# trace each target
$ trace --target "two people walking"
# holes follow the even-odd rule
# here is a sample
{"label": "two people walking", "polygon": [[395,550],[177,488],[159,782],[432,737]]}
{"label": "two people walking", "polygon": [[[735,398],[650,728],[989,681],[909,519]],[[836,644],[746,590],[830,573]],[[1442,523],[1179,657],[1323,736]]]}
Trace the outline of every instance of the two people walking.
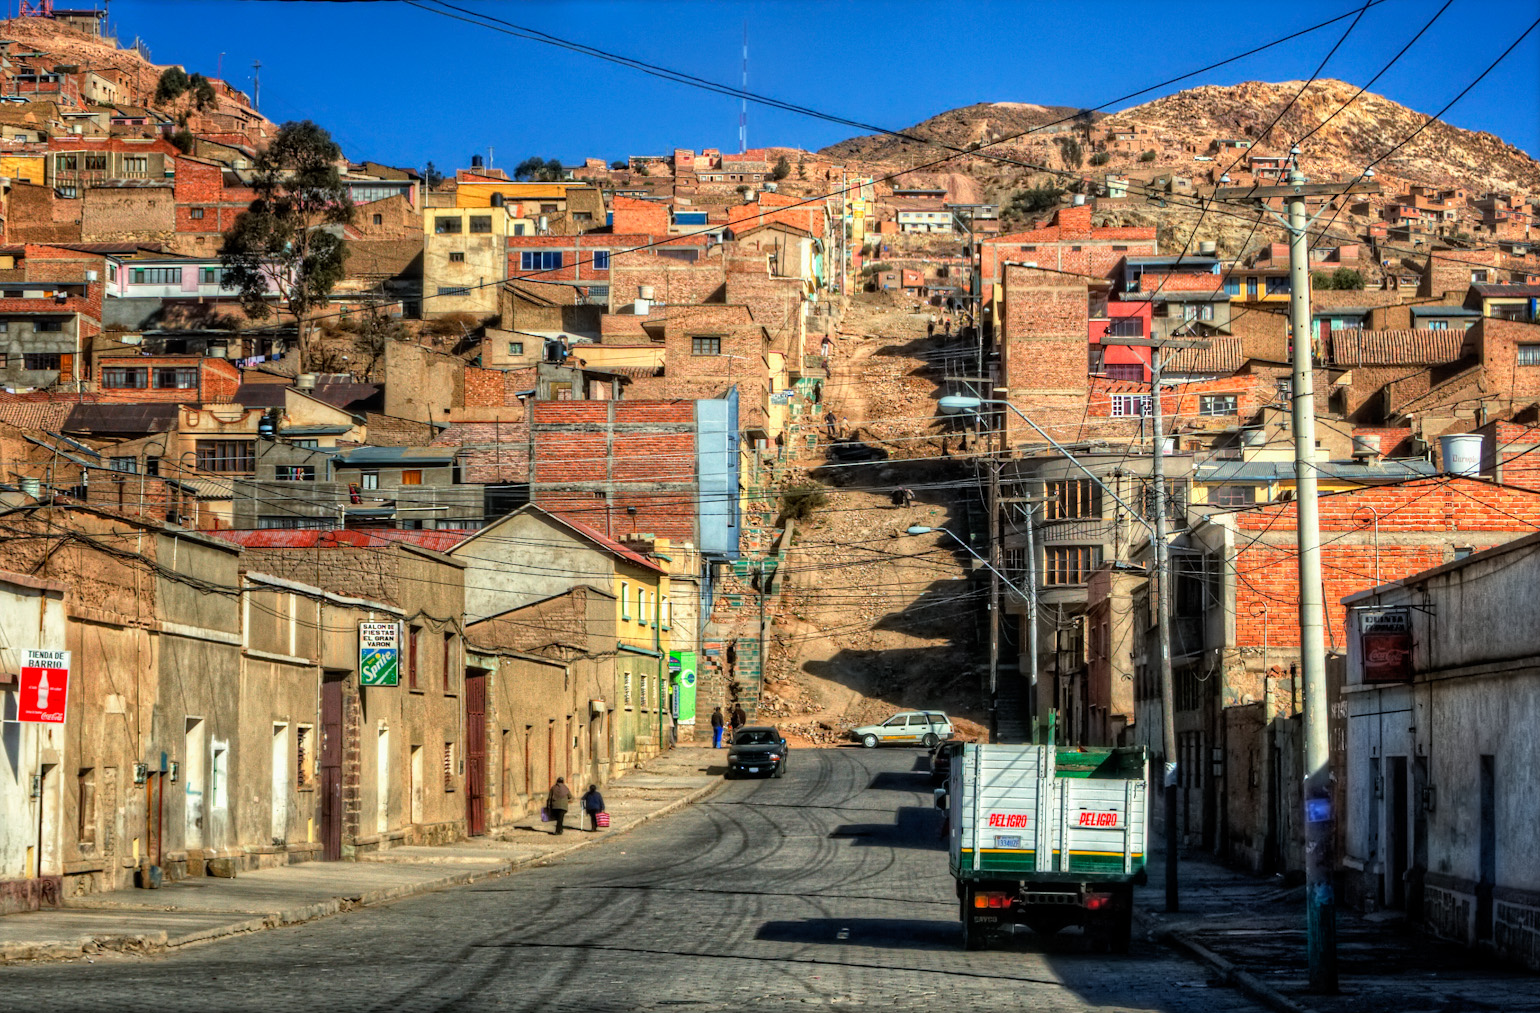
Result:
{"label": "two people walking", "polygon": [[720,706],[714,707],[711,717],[711,725],[713,733],[713,748],[721,748],[723,743],[724,723],[734,733],[747,723],[747,714],[740,704],[735,704],[729,716],[725,719]]}
{"label": "two people walking", "polygon": [[[566,785],[564,776],[558,778],[548,794],[546,808],[551,821],[555,823],[554,833],[561,836],[564,832],[566,816],[573,799],[573,791]],[[599,829],[599,815],[605,811],[604,800],[596,785],[591,784],[587,792],[583,794],[579,800],[583,810],[589,817],[591,830],[595,831]],[[582,829],[581,820],[578,825],[578,829]]]}

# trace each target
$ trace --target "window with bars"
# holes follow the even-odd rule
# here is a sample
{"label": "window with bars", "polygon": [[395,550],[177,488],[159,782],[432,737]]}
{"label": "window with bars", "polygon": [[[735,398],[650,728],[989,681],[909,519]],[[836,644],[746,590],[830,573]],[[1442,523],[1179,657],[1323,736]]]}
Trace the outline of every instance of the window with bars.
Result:
{"label": "window with bars", "polygon": [[718,337],[698,337],[692,337],[692,355],[699,356],[718,356],[722,354],[721,343],[722,339]]}
{"label": "window with bars", "polygon": [[1140,317],[1136,316],[1113,318],[1108,324],[1105,332],[1108,336],[1129,337],[1143,337],[1143,323]]}
{"label": "window with bars", "polygon": [[443,760],[442,764],[443,778],[443,787],[445,792],[453,792],[455,788],[454,780],[455,774],[455,744],[451,742],[445,742],[443,748]]}
{"label": "window with bars", "polygon": [[1045,553],[1044,584],[1050,586],[1085,584],[1090,574],[1101,563],[1102,547],[1098,545],[1062,546],[1048,548]]}
{"label": "window with bars", "polygon": [[197,470],[220,473],[253,472],[255,465],[255,444],[249,441],[219,440],[197,440],[195,455]]}
{"label": "window with bars", "polygon": [[408,636],[408,689],[419,689],[418,664],[420,637],[422,630],[421,626],[410,626]]}
{"label": "window with bars", "polygon": [[1113,394],[1111,398],[1111,407],[1110,416],[1115,417],[1139,417],[1148,415],[1152,413],[1152,395],[1135,395]]}
{"label": "window with bars", "polygon": [[1095,482],[1089,479],[1055,481],[1046,483],[1046,493],[1049,501],[1044,504],[1044,520],[1060,520],[1080,518],[1101,518],[1100,489]]}
{"label": "window with bars", "polygon": [[197,367],[155,367],[152,376],[152,386],[157,389],[196,389],[198,385],[198,377],[199,371]]}
{"label": "window with bars", "polygon": [[1238,409],[1238,399],[1236,395],[1205,395],[1200,397],[1200,414],[1206,416],[1219,416],[1235,414]]}
{"label": "window with bars", "polygon": [[296,731],[296,787],[300,789],[309,788],[313,779],[313,727],[308,725],[298,725]]}
{"label": "window with bars", "polygon": [[1209,494],[1209,503],[1214,506],[1229,507],[1240,507],[1253,505],[1256,501],[1256,490],[1254,486],[1244,485],[1222,485],[1211,490]]}
{"label": "window with bars", "polygon": [[30,371],[58,371],[62,369],[62,353],[23,353],[23,368]]}
{"label": "window with bars", "polygon": [[1540,366],[1540,344],[1519,344],[1517,348],[1516,365],[1523,366]]}
{"label": "window with bars", "polygon": [[453,633],[445,632],[442,637],[442,649],[443,689],[446,694],[453,693],[457,682],[454,677],[453,658]]}
{"label": "window with bars", "polygon": [[137,458],[130,456],[110,457],[109,466],[111,471],[125,473],[137,473],[138,469]]}

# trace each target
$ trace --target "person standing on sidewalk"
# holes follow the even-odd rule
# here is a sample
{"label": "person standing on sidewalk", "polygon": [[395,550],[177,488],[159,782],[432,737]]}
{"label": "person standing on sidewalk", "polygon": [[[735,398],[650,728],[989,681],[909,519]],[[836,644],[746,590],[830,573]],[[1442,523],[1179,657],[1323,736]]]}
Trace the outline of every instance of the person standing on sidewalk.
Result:
{"label": "person standing on sidewalk", "polygon": [[715,706],[711,718],[711,723],[713,739],[713,748],[721,748],[725,721],[720,706]]}
{"label": "person standing on sidewalk", "polygon": [[604,800],[595,783],[591,784],[588,790],[581,798],[582,807],[589,817],[590,823],[590,831],[595,833],[599,829],[598,820],[599,814],[605,811]]}
{"label": "person standing on sidewalk", "polygon": [[555,824],[554,833],[561,836],[564,832],[564,821],[574,794],[565,783],[564,777],[558,777],[555,783],[548,794],[547,807],[552,820]]}

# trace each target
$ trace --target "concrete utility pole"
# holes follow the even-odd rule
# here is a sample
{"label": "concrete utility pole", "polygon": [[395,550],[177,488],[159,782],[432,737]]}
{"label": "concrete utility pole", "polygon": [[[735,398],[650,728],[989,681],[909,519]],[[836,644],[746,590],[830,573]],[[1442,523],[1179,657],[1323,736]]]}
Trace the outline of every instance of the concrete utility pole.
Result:
{"label": "concrete utility pole", "polygon": [[[1290,282],[1290,315],[1293,375],[1292,396],[1295,460],[1301,662],[1304,694],[1304,791],[1306,852],[1307,944],[1310,981],[1313,991],[1336,992],[1335,911],[1332,876],[1335,817],[1332,806],[1324,632],[1324,593],[1321,564],[1316,472],[1310,284],[1305,197],[1302,193],[1289,198]],[[1298,166],[1296,147],[1288,183],[1301,186],[1306,181]]]}
{"label": "concrete utility pole", "polygon": [[1152,468],[1154,528],[1152,546],[1154,561],[1159,678],[1162,707],[1162,733],[1164,756],[1162,786],[1164,795],[1166,906],[1168,912],[1179,911],[1177,760],[1178,751],[1175,727],[1175,708],[1170,621],[1172,596],[1171,591],[1166,504],[1164,415],[1160,389],[1161,377],[1161,352],[1163,348],[1203,348],[1212,345],[1207,341],[1166,339],[1133,339],[1110,337],[1102,339],[1104,344],[1145,346],[1151,348],[1151,411],[1153,442]]}
{"label": "concrete utility pole", "polygon": [[1000,494],[1000,471],[1003,463],[997,459],[991,459],[988,464],[990,470],[988,503],[990,508],[989,529],[990,578],[989,673],[989,719],[990,741],[999,742],[998,685],[1000,626],[1000,565],[1001,561]]}
{"label": "concrete utility pole", "polygon": [[259,111],[260,107],[260,71],[261,65],[260,60],[254,60],[253,65],[254,74],[253,79],[253,94],[252,107],[253,111]]}
{"label": "concrete utility pole", "polygon": [[1273,215],[1287,230],[1290,241],[1290,318],[1293,374],[1292,401],[1295,456],[1301,667],[1303,682],[1305,736],[1304,804],[1306,848],[1307,954],[1312,991],[1331,993],[1337,990],[1333,843],[1337,816],[1333,811],[1325,670],[1324,607],[1315,462],[1313,367],[1311,338],[1310,281],[1306,197],[1336,197],[1381,191],[1369,169],[1359,181],[1349,184],[1308,184],[1298,167],[1298,146],[1291,150],[1292,162],[1286,186],[1216,189],[1214,200],[1286,198],[1288,205],[1288,219]]}

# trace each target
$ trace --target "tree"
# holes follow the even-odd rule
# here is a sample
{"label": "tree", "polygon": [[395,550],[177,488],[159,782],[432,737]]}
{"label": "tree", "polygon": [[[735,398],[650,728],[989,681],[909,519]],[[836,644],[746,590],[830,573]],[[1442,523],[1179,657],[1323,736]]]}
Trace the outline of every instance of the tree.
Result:
{"label": "tree", "polygon": [[1002,212],[1003,217],[1019,220],[1025,219],[1057,205],[1065,190],[1051,186],[1042,186],[1019,191],[1012,195]]}
{"label": "tree", "polygon": [[531,156],[518,163],[514,170],[514,178],[521,181],[531,181],[548,182],[563,179],[564,169],[559,159],[543,159],[537,156]]}
{"label": "tree", "polygon": [[434,163],[431,160],[427,162],[423,172],[423,178],[428,189],[433,189],[443,182],[445,178],[444,174],[437,169]]}
{"label": "tree", "polygon": [[1157,156],[1155,151],[1152,149],[1142,153],[1139,160],[1142,162],[1151,162],[1155,161]]}
{"label": "tree", "polygon": [[163,72],[158,80],[155,93],[155,100],[162,104],[173,102],[188,90],[190,79],[184,70],[176,65],[168,68]]}
{"label": "tree", "polygon": [[184,125],[169,137],[170,142],[185,154],[193,154],[196,143],[196,136]]}
{"label": "tree", "polygon": [[627,160],[618,159],[610,162],[610,170],[624,170],[628,168],[629,164]]}
{"label": "tree", "polygon": [[195,106],[200,112],[217,106],[217,94],[211,82],[201,74],[194,73],[188,79],[188,89],[192,92]]}
{"label": "tree", "polygon": [[772,173],[772,180],[779,181],[785,179],[791,173],[791,165],[786,157],[782,155],[774,166]]}
{"label": "tree", "polygon": [[1328,275],[1322,272],[1312,273],[1312,288],[1319,290],[1361,290],[1365,288],[1366,281],[1364,276],[1361,272],[1344,266],[1337,269],[1332,274]]}
{"label": "tree", "polygon": [[1074,170],[1079,168],[1083,162],[1083,151],[1081,145],[1074,137],[1060,137],[1057,142],[1064,162],[1067,168]]}
{"label": "tree", "polygon": [[256,156],[251,186],[257,197],[226,234],[220,253],[226,287],[235,289],[248,316],[263,320],[273,312],[266,295],[273,287],[298,326],[301,370],[310,359],[310,313],[324,305],[333,287],[342,276],[347,252],[339,230],[327,228],[352,222],[354,207],[336,167],[343,153],[327,131],[308,120],[284,123],[269,146]]}
{"label": "tree", "polygon": [[1090,161],[1091,166],[1101,166],[1107,164],[1110,160],[1110,153],[1103,151],[1099,151],[1092,154]]}

